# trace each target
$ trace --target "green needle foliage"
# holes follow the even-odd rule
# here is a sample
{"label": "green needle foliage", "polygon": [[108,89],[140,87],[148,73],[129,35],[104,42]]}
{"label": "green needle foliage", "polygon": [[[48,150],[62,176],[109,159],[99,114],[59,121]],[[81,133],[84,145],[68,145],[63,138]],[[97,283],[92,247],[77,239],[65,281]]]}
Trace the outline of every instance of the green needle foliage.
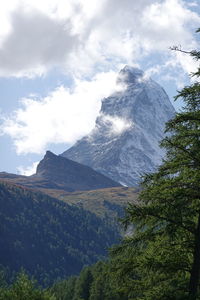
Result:
{"label": "green needle foliage", "polygon": [[27,274],[23,271],[18,274],[18,275],[14,283],[10,285],[4,286],[0,286],[0,300],[56,300],[56,298],[51,294],[49,292],[36,287],[36,282],[33,280],[29,279]]}

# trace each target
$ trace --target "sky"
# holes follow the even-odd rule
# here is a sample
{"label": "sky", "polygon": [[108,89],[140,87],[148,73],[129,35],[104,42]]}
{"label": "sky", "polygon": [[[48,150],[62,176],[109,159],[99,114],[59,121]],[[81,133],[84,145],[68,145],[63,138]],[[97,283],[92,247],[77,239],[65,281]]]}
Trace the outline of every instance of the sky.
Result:
{"label": "sky", "polygon": [[0,172],[4,171],[19,174],[29,175],[33,173],[37,164],[45,154],[46,150],[50,150],[57,154],[62,153],[79,139],[90,132],[95,125],[95,121],[101,107],[101,100],[117,90],[116,80],[118,72],[126,65],[138,67],[145,71],[146,76],[150,77],[163,86],[177,110],[181,109],[181,104],[174,102],[173,98],[181,88],[191,82],[190,73],[196,71],[197,63],[190,56],[168,49],[175,45],[187,51],[200,48],[200,34],[195,32],[200,26],[200,6],[199,1],[191,0],[100,0],[0,0]]}

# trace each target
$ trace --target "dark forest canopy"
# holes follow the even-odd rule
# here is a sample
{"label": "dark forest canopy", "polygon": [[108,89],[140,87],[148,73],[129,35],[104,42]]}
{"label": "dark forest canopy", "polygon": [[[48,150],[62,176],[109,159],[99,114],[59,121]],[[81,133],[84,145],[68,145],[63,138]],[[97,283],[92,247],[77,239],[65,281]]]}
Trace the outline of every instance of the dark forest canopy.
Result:
{"label": "dark forest canopy", "polygon": [[73,274],[78,274],[84,265],[89,265],[96,262],[97,260],[107,256],[107,249],[114,243],[119,242],[120,235],[117,226],[107,220],[103,220],[95,215],[79,207],[65,203],[38,192],[33,192],[28,189],[4,183],[0,183],[0,198],[1,202],[0,219],[0,265],[8,269],[10,273],[19,272],[22,267],[31,275],[35,277],[38,281],[44,285],[48,285],[56,280],[69,276]]}

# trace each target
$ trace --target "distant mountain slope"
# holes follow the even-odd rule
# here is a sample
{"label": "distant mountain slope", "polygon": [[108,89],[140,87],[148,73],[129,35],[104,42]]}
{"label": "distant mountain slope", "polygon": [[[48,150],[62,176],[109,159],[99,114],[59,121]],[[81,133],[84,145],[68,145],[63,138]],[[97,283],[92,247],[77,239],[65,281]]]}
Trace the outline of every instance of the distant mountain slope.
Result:
{"label": "distant mountain slope", "polygon": [[25,176],[7,173],[5,172],[0,172],[0,178],[12,183],[20,184],[20,185],[35,189],[49,189],[64,190],[70,192],[77,191],[92,190],[104,188],[114,187],[118,187],[122,186],[118,183],[87,166],[78,163],[68,159],[56,155],[49,151],[47,151],[44,157],[40,162],[37,167],[36,175],[29,176]]}
{"label": "distant mountain slope", "polygon": [[83,190],[91,190],[95,189],[120,186],[120,184],[105,176],[95,171],[91,168],[60,156],[58,156],[47,150],[46,154],[39,164],[38,163],[36,174],[31,177],[39,177],[48,180],[53,183],[57,185],[57,187],[61,188],[68,191]]}
{"label": "distant mountain slope", "polygon": [[106,249],[119,240],[119,233],[116,226],[81,208],[70,205],[41,193],[30,191],[29,189],[16,186],[16,185],[0,182],[0,265],[7,267],[12,271],[18,271],[22,267],[37,278],[42,284],[49,284],[57,278],[62,278],[79,272],[83,266],[94,262],[106,255]]}
{"label": "distant mountain slope", "polygon": [[152,172],[160,164],[164,154],[159,145],[160,140],[164,137],[164,129],[166,121],[173,117],[175,111],[167,95],[161,86],[154,81],[145,77],[143,72],[138,69],[127,66],[119,72],[118,82],[126,86],[123,91],[115,93],[102,101],[102,105],[99,118],[97,118],[95,127],[91,133],[80,140],[72,147],[63,153],[62,156],[89,166],[116,181],[129,186],[135,186],[139,184],[141,174]]}
{"label": "distant mountain slope", "polygon": [[69,204],[73,204],[89,211],[106,220],[111,223],[115,222],[118,226],[120,224],[118,219],[124,215],[124,208],[130,203],[138,201],[138,195],[139,191],[135,188],[125,187],[112,187],[114,188],[97,189],[99,190],[81,191],[73,192],[71,193],[60,190],[50,189],[43,189],[42,191],[47,194],[55,198],[63,201]]}

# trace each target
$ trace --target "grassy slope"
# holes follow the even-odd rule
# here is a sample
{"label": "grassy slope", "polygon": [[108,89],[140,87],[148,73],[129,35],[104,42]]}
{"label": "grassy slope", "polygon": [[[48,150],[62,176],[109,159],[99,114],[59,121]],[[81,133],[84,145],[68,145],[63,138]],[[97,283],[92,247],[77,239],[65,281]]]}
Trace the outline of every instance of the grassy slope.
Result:
{"label": "grassy slope", "polygon": [[101,217],[105,217],[108,213],[114,216],[118,215],[117,211],[117,207],[122,207],[122,208],[126,207],[129,202],[133,202],[137,201],[138,194],[138,190],[136,188],[120,187],[116,187],[112,188],[101,189],[88,191],[79,191],[71,193],[68,193],[64,191],[58,190],[53,190],[42,189],[43,192],[49,195],[65,202],[69,204],[74,204],[79,206]]}
{"label": "grassy slope", "polygon": [[19,176],[11,174],[4,173],[0,173],[0,182],[6,182],[14,184],[18,184],[20,186],[25,186],[31,189],[40,191],[55,198],[63,201],[69,204],[73,204],[77,206],[82,207],[87,210],[101,217],[110,216],[118,216],[118,211],[123,209],[121,208],[126,206],[128,202],[137,201],[138,191],[136,188],[120,187],[107,188],[95,190],[85,191],[67,192],[61,189],[57,189],[53,188],[49,189],[45,188],[45,180],[44,182],[40,179],[31,178],[23,176]]}

